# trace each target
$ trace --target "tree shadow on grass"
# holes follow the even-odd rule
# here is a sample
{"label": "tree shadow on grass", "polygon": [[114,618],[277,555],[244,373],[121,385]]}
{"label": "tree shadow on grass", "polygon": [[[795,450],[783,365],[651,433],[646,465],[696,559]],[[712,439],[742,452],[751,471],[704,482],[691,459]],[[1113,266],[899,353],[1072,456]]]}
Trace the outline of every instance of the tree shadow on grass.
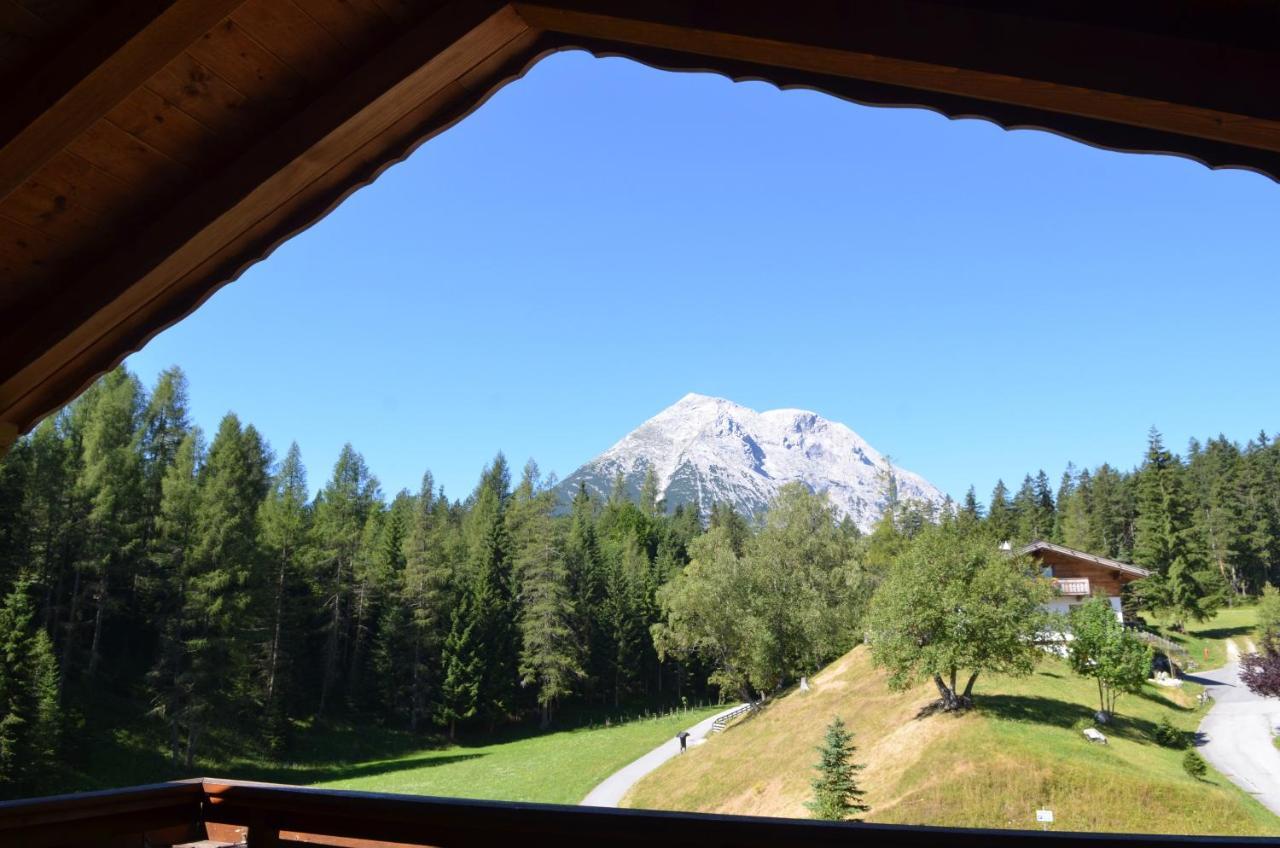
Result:
{"label": "tree shadow on grass", "polygon": [[[976,708],[980,713],[1012,721],[1070,729],[1093,725],[1095,708],[1051,698],[1010,695],[992,695],[976,699]],[[1107,724],[1097,726],[1105,735],[1136,741],[1146,742],[1153,739],[1156,724],[1148,720],[1129,717],[1122,714],[1113,717]]]}
{"label": "tree shadow on grass", "polygon": [[1251,626],[1235,626],[1198,630],[1190,630],[1189,633],[1199,638],[1208,639],[1224,639],[1251,634],[1255,629]]}
{"label": "tree shadow on grass", "polygon": [[321,765],[291,765],[269,766],[245,765],[228,769],[228,776],[237,779],[296,784],[316,784],[393,774],[398,772],[436,767],[481,758],[488,755],[479,753],[461,753],[435,756],[426,755],[378,762],[352,763],[333,763]]}
{"label": "tree shadow on grass", "polygon": [[[1185,706],[1163,696],[1144,689],[1135,694],[1136,696],[1150,702],[1169,709],[1182,713],[1193,713],[1199,708],[1195,706]],[[1197,682],[1188,677],[1183,679],[1193,682]],[[1123,707],[1123,699],[1121,699],[1120,706]],[[1126,699],[1130,695],[1124,695]]]}

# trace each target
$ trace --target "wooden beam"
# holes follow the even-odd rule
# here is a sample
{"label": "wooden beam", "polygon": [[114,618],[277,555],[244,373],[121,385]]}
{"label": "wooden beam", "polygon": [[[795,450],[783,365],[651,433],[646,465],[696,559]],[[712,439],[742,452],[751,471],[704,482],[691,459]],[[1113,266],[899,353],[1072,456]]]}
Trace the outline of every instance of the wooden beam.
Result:
{"label": "wooden beam", "polygon": [[7,196],[52,157],[231,12],[243,0],[123,0],[21,81],[11,80],[4,109],[0,116],[0,200]]}
{"label": "wooden beam", "polygon": [[0,419],[24,431],[170,323],[179,319],[287,238],[320,218],[344,198],[429,137],[472,111],[504,82],[520,75],[539,51],[536,32],[501,0],[453,0],[407,32],[224,169],[193,190],[112,257],[59,286],[58,302],[0,329]]}
{"label": "wooden beam", "polygon": [[[1280,79],[1280,54],[1156,33],[1104,28],[1092,23],[1027,17],[955,4],[910,0],[894,4],[810,2],[802,16],[793,5],[742,2],[678,3],[661,0],[541,0],[514,4],[521,15],[534,26],[572,38],[599,39],[621,47],[666,50],[707,57],[709,71],[723,60],[853,79],[1115,123],[1272,152],[1280,152],[1280,103],[1268,87],[1258,87],[1259,78]],[[1080,61],[1079,48],[1089,44],[1088,62]]]}

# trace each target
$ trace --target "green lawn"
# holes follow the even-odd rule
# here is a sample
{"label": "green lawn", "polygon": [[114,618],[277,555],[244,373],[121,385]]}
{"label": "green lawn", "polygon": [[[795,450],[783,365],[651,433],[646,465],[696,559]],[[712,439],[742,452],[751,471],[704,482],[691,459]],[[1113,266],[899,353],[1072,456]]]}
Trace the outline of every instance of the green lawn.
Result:
{"label": "green lawn", "polygon": [[671,717],[636,721],[608,728],[586,729],[535,735],[492,744],[417,751],[386,760],[365,762],[353,767],[349,775],[315,784],[331,788],[564,804],[576,804],[603,779],[686,728],[724,708],[710,707]]}
{"label": "green lawn", "polygon": [[1187,649],[1192,660],[1198,669],[1211,669],[1220,667],[1227,663],[1226,641],[1234,639],[1241,652],[1247,650],[1246,640],[1256,640],[1257,612],[1256,604],[1241,605],[1221,609],[1210,621],[1188,624],[1184,633],[1178,633],[1170,628],[1167,621],[1149,614],[1144,617],[1157,628],[1162,635]]}
{"label": "green lawn", "polygon": [[658,718],[643,718],[607,727],[599,725],[544,733],[529,729],[500,732],[482,743],[479,738],[452,745],[404,731],[377,727],[335,724],[317,728],[299,726],[291,762],[273,763],[237,746],[234,737],[210,739],[214,751],[190,770],[172,768],[164,754],[153,722],[101,731],[77,751],[79,760],[49,791],[64,792],[140,784],[200,775],[370,791],[569,804],[575,804],[608,775],[723,707],[708,706]]}

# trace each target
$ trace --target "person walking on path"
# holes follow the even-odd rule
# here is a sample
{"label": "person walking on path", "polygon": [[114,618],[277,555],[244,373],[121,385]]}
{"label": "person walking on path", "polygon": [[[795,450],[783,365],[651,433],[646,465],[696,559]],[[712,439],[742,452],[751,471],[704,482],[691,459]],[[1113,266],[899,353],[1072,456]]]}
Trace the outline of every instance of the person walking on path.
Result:
{"label": "person walking on path", "polygon": [[609,776],[592,790],[579,804],[587,806],[617,807],[625,794],[642,778],[669,760],[679,755],[683,748],[687,749],[688,740],[692,739],[695,744],[706,738],[713,728],[716,719],[741,710],[746,704],[740,704],[704,719],[682,733],[685,738],[672,737],[658,747]]}
{"label": "person walking on path", "polygon": [[687,749],[687,740],[690,735],[689,731],[681,731],[676,735],[679,741],[681,754],[685,753]]}

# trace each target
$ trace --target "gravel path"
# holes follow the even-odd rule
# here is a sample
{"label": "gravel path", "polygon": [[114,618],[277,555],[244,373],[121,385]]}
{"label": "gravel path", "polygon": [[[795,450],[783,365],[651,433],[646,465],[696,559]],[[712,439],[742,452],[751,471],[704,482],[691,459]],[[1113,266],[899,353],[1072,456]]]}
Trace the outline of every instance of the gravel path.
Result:
{"label": "gravel path", "polygon": [[[617,807],[623,797],[640,779],[680,753],[679,741],[673,738],[611,775],[593,789],[579,804],[584,806]],[[737,709],[742,705],[737,705],[702,721],[687,730],[690,735],[687,743],[691,746],[704,740],[716,719]]]}
{"label": "gravel path", "polygon": [[1280,752],[1273,744],[1272,737],[1280,728],[1280,702],[1255,695],[1239,679],[1239,651],[1234,642],[1227,642],[1228,664],[1222,668],[1193,675],[1189,679],[1204,684],[1214,699],[1213,706],[1199,727],[1200,751],[1217,769],[1275,813],[1280,816]]}

